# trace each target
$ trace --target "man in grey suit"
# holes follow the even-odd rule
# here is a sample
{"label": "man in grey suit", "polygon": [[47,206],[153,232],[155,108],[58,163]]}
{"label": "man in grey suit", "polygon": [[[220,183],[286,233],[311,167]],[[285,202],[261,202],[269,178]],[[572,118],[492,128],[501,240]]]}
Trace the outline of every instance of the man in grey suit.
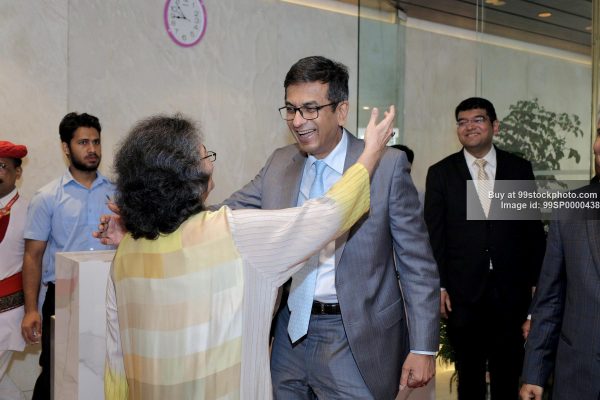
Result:
{"label": "man in grey suit", "polygon": [[[372,179],[370,213],[361,220],[343,237],[329,244],[313,258],[316,281],[310,288],[306,325],[299,335],[287,321],[303,314],[284,300],[274,322],[274,339],[272,351],[272,374],[275,397],[279,399],[394,399],[400,385],[414,387],[424,386],[435,373],[434,355],[438,348],[438,331],[439,279],[424,223],[420,215],[417,193],[409,175],[410,166],[403,152],[388,149]],[[363,142],[344,129],[348,111],[348,73],[345,66],[322,57],[306,57],[292,66],[285,78],[285,106],[279,110],[298,143],[275,151],[255,178],[224,202],[231,207],[274,209],[295,206],[307,199],[315,181],[319,180],[326,191],[356,159],[364,147]],[[308,278],[294,275],[291,283],[290,302],[299,287]],[[402,294],[399,287],[394,262],[396,252]],[[317,168],[317,159],[325,163],[323,173]]]}
{"label": "man in grey suit", "polygon": [[600,239],[599,186],[595,183],[579,190],[593,193],[597,196],[588,203],[591,207],[588,215],[581,210],[560,210],[559,219],[552,222],[548,235],[546,252],[531,310],[531,329],[527,338],[522,376],[523,384],[520,393],[521,399],[542,399],[543,388],[550,375],[554,373],[552,398],[556,400],[569,399],[600,400]]}

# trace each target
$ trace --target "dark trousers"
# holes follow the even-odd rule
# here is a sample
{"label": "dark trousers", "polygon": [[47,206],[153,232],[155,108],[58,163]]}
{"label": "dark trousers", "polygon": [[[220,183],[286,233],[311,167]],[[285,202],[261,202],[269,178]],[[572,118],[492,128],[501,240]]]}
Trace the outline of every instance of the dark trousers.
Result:
{"label": "dark trousers", "polygon": [[524,340],[521,333],[521,325],[525,320],[515,316],[514,310],[506,310],[506,303],[498,298],[492,276],[482,300],[476,304],[463,305],[452,303],[453,309],[449,316],[448,327],[448,336],[457,356],[455,366],[458,373],[458,400],[485,400],[487,388],[485,372],[489,372],[491,400],[518,400],[519,381],[524,355]]}
{"label": "dark trousers", "polygon": [[53,283],[49,283],[42,310],[42,347],[39,364],[42,368],[42,371],[35,384],[32,400],[49,400],[51,397],[51,373],[52,369],[51,362],[51,317],[55,312],[55,286]]}

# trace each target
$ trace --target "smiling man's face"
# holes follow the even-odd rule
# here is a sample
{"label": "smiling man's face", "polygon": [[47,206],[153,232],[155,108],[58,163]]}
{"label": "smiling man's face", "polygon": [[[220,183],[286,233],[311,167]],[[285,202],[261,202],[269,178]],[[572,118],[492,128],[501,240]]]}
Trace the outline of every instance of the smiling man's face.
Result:
{"label": "smiling man's face", "polygon": [[[287,122],[289,128],[293,134],[302,151],[312,155],[319,159],[325,158],[335,147],[341,139],[342,127],[346,122],[348,107],[347,101],[342,101],[336,105],[326,106],[318,111],[318,118],[311,120],[306,120],[297,111],[293,120]],[[286,105],[296,107],[316,107],[331,103],[327,95],[329,85],[318,82],[307,82],[288,86],[286,92]]]}
{"label": "smiling man's face", "polygon": [[459,141],[470,154],[477,158],[482,158],[488,153],[492,145],[493,136],[498,133],[499,125],[498,121],[491,122],[486,110],[477,108],[459,112],[457,118],[458,125],[457,129],[457,133]]}

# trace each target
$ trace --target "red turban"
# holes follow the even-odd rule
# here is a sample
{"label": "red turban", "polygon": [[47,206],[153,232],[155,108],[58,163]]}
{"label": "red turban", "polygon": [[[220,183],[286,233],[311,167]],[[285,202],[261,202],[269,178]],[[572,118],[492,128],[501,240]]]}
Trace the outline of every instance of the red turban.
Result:
{"label": "red turban", "polygon": [[22,145],[16,145],[8,141],[0,141],[0,158],[10,158],[21,159],[27,155],[27,150],[26,146]]}

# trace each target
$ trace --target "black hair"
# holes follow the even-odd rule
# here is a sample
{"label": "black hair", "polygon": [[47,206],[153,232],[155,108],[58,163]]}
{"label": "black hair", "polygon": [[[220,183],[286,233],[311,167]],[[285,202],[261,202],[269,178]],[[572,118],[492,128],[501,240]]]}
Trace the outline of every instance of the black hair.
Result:
{"label": "black hair", "polygon": [[348,100],[349,93],[348,84],[349,76],[347,67],[341,63],[333,61],[321,56],[310,56],[299,60],[292,66],[286,75],[284,82],[284,87],[287,93],[288,86],[301,83],[319,82],[324,84],[328,84],[328,91],[327,96],[329,101],[335,103],[334,110],[338,103]]}
{"label": "black hair", "polygon": [[81,127],[95,128],[100,135],[101,131],[101,126],[97,117],[86,113],[79,114],[75,112],[71,112],[63,117],[59,125],[59,134],[62,142],[69,144],[71,141],[77,129]]}
{"label": "black hair", "polygon": [[488,100],[483,98],[477,97],[472,97],[462,101],[455,109],[455,119],[458,120],[458,116],[459,112],[475,109],[485,109],[489,118],[491,123],[497,120],[497,116],[493,104]]}

